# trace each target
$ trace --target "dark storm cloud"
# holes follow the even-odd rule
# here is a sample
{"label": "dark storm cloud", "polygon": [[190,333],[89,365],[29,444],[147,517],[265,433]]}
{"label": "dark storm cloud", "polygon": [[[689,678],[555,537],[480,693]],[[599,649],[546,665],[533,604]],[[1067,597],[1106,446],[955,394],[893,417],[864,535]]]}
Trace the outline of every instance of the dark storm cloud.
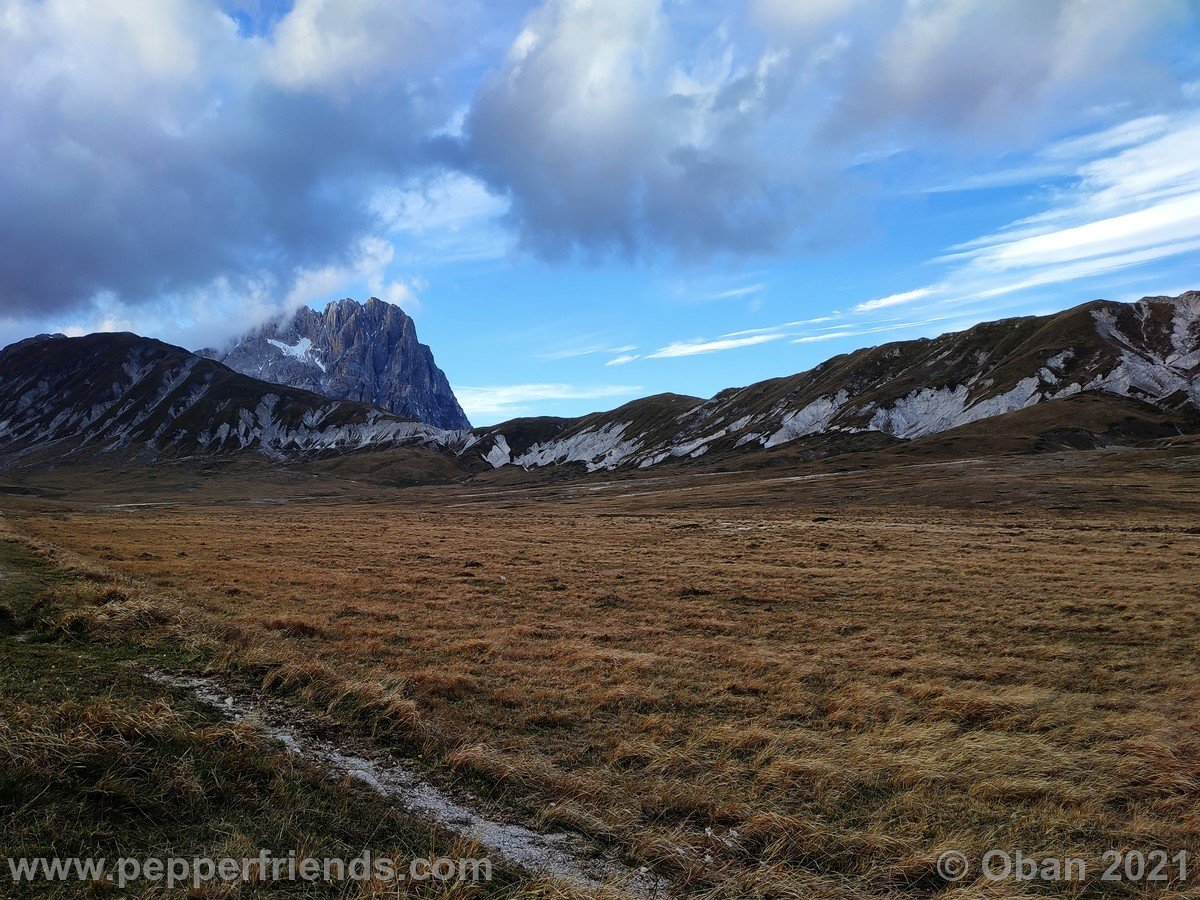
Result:
{"label": "dark storm cloud", "polygon": [[189,288],[219,276],[239,278],[285,277],[298,267],[340,261],[353,245],[353,237],[368,233],[374,224],[365,202],[373,179],[407,173],[423,159],[417,139],[423,124],[409,102],[388,97],[388,116],[370,115],[373,98],[363,97],[343,106],[326,98],[261,91],[199,134],[181,138],[113,119],[88,127],[86,151],[63,142],[62,131],[36,122],[47,138],[43,144],[27,144],[28,163],[10,172],[11,179],[0,197],[0,217],[6,224],[0,250],[0,278],[8,311],[45,311],[74,304],[100,290],[135,298]]}
{"label": "dark storm cloud", "polygon": [[[299,26],[271,43],[241,35],[237,25],[207,4],[167,0],[153,6],[132,3],[119,7],[52,0],[43,4],[6,3],[0,19],[0,151],[5,176],[0,198],[0,310],[12,317],[70,309],[105,291],[132,303],[215,281],[271,283],[284,293],[296,271],[346,262],[362,238],[378,229],[368,201],[379,183],[414,177],[428,162],[424,137],[445,121],[450,105],[434,81],[413,78],[404,63],[428,53],[440,26],[409,6],[419,25],[399,22],[388,49],[396,58],[354,52],[359,44],[387,37],[387,11],[357,22],[352,7],[318,3],[297,6],[291,17],[313,11],[340,17],[341,33],[326,19],[316,29]],[[423,45],[406,59],[405,39]]]}

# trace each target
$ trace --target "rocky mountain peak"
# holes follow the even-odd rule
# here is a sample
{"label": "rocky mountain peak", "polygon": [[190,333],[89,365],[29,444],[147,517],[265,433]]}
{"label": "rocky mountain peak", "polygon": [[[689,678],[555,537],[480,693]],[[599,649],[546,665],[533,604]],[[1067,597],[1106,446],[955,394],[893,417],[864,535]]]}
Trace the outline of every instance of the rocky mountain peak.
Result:
{"label": "rocky mountain peak", "polygon": [[236,371],[266,381],[305,389],[332,398],[365,402],[402,416],[454,431],[471,427],[443,372],[437,366],[429,347],[418,342],[414,321],[399,307],[371,296],[364,304],[348,298],[329,302],[322,311],[303,306],[290,315],[265,324],[233,342],[224,351],[200,350],[200,355],[219,360]]}

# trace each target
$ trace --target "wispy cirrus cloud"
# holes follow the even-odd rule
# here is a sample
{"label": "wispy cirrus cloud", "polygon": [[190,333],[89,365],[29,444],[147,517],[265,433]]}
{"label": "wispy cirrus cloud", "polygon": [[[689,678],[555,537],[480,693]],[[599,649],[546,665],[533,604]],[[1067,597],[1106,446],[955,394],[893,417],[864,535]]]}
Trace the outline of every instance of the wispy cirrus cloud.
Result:
{"label": "wispy cirrus cloud", "polygon": [[1074,175],[1083,164],[1096,158],[1128,147],[1140,145],[1168,131],[1173,123],[1171,117],[1164,114],[1156,114],[1122,122],[1102,130],[1053,142],[1035,153],[1030,160],[923,188],[926,193],[951,193],[1020,185]]}
{"label": "wispy cirrus cloud", "polygon": [[[715,339],[675,342],[648,356],[668,358],[735,349],[789,338],[793,343],[808,344],[920,328],[952,320],[958,323],[985,320],[1002,307],[991,301],[1028,289],[1108,275],[1200,250],[1200,110],[1136,119],[1122,125],[1060,143],[1045,154],[1061,160],[1074,160],[1071,183],[1050,193],[1045,208],[993,232],[958,243],[930,263],[945,268],[942,276],[926,285],[857,303],[848,313],[835,312],[824,318],[834,324],[816,328],[823,318],[794,321],[722,335]],[[906,319],[878,320],[879,312],[909,310]],[[971,313],[945,314],[948,307],[970,307]]]}
{"label": "wispy cirrus cloud", "polygon": [[643,389],[639,386],[627,385],[576,385],[560,383],[528,383],[524,384],[481,386],[454,386],[454,392],[465,412],[473,419],[494,421],[515,416],[530,411],[533,406],[568,400],[593,400],[635,396]]}
{"label": "wispy cirrus cloud", "polygon": [[720,291],[707,295],[706,299],[713,300],[731,299],[754,295],[762,292],[766,289],[766,285],[762,283],[756,283],[735,288]]}
{"label": "wispy cirrus cloud", "polygon": [[795,321],[725,335],[713,342],[724,350],[734,336],[785,334],[798,343],[812,343],[925,326],[953,318],[935,314],[915,321],[878,323],[866,321],[882,310],[906,308],[932,312],[949,306],[973,306],[973,314],[955,316],[960,321],[982,321],[998,309],[986,302],[1032,288],[1108,275],[1200,250],[1200,136],[1200,110],[1142,118],[1056,144],[1042,155],[1074,167],[1054,170],[1071,174],[1071,184],[1049,193],[1047,207],[991,233],[963,241],[929,263],[946,268],[937,280],[916,288],[860,302],[847,313],[835,312],[826,318],[840,324],[814,334],[799,333],[820,319]]}
{"label": "wispy cirrus cloud", "polygon": [[[810,344],[860,336],[902,331],[960,318],[959,313],[928,317],[914,320],[910,317],[871,321],[848,322],[840,315],[783,324],[763,329],[748,335],[738,332],[724,335],[712,340],[698,340],[672,343],[654,353],[648,354],[646,358],[676,358],[738,349],[787,339],[792,344]],[[840,324],[813,326],[816,322],[838,321]]]}
{"label": "wispy cirrus cloud", "polygon": [[786,333],[771,333],[737,337],[723,337],[712,340],[698,339],[671,343],[651,353],[646,354],[646,358],[653,359],[676,358],[707,354],[767,343],[787,337]]}
{"label": "wispy cirrus cloud", "polygon": [[917,328],[958,318],[958,315],[944,315],[912,321],[895,320],[879,325],[869,325],[853,328],[842,328],[801,335],[793,338],[791,342],[797,344],[816,343],[839,339],[901,331]]}
{"label": "wispy cirrus cloud", "polygon": [[536,358],[547,361],[558,361],[600,354],[624,354],[637,349],[637,345],[624,345],[614,346],[609,343],[579,343],[559,348],[541,351],[535,354]]}
{"label": "wispy cirrus cloud", "polygon": [[624,353],[609,360],[604,364],[607,366],[617,366],[627,364],[641,358],[639,355],[630,353]]}
{"label": "wispy cirrus cloud", "polygon": [[1035,287],[1092,278],[1180,256],[1200,248],[1200,116],[1200,109],[1135,122],[1076,140],[1091,151],[1108,147],[1112,152],[1077,163],[1070,186],[1053,191],[1044,210],[1015,221],[997,231],[959,243],[931,262],[948,267],[940,279],[922,287],[858,305],[854,312],[865,313],[887,306],[957,303],[985,300]]}
{"label": "wispy cirrus cloud", "polygon": [[927,288],[921,288],[904,292],[893,294],[880,298],[863,302],[854,307],[854,312],[859,313],[871,312],[880,309],[910,303],[925,298],[933,292]]}

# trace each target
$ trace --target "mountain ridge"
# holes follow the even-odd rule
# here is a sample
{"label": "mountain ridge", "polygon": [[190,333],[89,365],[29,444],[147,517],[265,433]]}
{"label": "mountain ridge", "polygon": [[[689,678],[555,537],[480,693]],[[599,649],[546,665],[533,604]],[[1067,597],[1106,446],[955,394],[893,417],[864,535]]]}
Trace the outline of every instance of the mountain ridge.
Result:
{"label": "mountain ridge", "polygon": [[273,458],[391,443],[420,443],[434,437],[444,446],[454,434],[356,402],[335,400],[304,390],[250,378],[222,364],[166,343],[124,331],[71,338],[56,336],[29,338],[0,350],[0,446],[9,457],[69,455],[79,450],[187,453],[225,453],[255,450]]}
{"label": "mountain ridge", "polygon": [[[1026,316],[988,322],[937,337],[887,343],[835,356],[804,372],[722,391],[707,400],[665,394],[642,398],[611,411],[583,416],[559,431],[555,439],[517,447],[505,436],[509,456],[487,450],[493,461],[524,466],[580,462],[590,470],[628,466],[649,467],[671,459],[696,459],[712,450],[771,449],[811,435],[879,433],[908,441],[987,418],[1089,389],[1147,401],[1163,409],[1200,408],[1200,291],[1173,297],[1148,297],[1131,304],[1097,299],[1048,316]],[[481,445],[506,429],[503,423],[482,431]],[[647,418],[659,420],[650,428],[643,425]]]}
{"label": "mountain ridge", "polygon": [[754,453],[830,454],[854,448],[915,444],[991,418],[1087,395],[1112,401],[1056,407],[1059,412],[1086,413],[1087,429],[1054,417],[1026,416],[1021,421],[1046,423],[1045,446],[1105,446],[1128,439],[1192,428],[1200,416],[1200,291],[1174,297],[1148,297],[1134,303],[1092,301],[1052,315],[1010,318],[935,337],[889,343],[836,356],[804,372],[725,390],[707,399],[671,394],[654,395],[578,418],[528,417],[474,430],[438,428],[371,406],[251,378],[213,360],[164,343],[126,333],[72,338],[43,335],[0,350],[0,452],[17,455],[89,448],[163,452],[229,453],[253,450],[278,459],[411,445],[444,454],[466,475],[490,468],[566,466],[582,470],[643,469],[669,462],[733,456],[752,466]]}

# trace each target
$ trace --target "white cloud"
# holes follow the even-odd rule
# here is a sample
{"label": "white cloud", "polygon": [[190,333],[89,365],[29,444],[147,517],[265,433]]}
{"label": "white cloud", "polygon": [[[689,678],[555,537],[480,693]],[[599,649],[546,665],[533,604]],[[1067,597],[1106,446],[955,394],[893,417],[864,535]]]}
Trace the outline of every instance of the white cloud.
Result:
{"label": "white cloud", "polygon": [[654,352],[647,354],[645,358],[676,358],[718,352],[767,343],[786,337],[784,333],[776,334],[761,334],[744,337],[729,337],[712,340],[699,339],[672,343]]}
{"label": "white cloud", "polygon": [[634,361],[640,358],[640,356],[636,354],[625,353],[607,361],[604,365],[609,366],[613,366],[624,365]]}
{"label": "white cloud", "polygon": [[412,71],[418,65],[424,65],[447,46],[455,19],[465,16],[470,8],[456,0],[404,0],[297,0],[275,29],[266,58],[267,70],[280,84],[293,88],[339,88],[349,84]]}
{"label": "white cloud", "polygon": [[763,335],[774,334],[784,331],[793,331],[799,328],[842,320],[845,316],[837,310],[829,314],[802,320],[791,321],[774,325],[736,331],[721,335],[726,338],[754,335]]}
{"label": "white cloud", "polygon": [[1075,185],[1052,196],[1053,203],[1040,214],[1022,219],[995,233],[960,244],[943,260],[957,265],[936,289],[947,294],[992,295],[1025,286],[1072,280],[1123,269],[1191,252],[1200,236],[1200,120],[1199,112],[1177,116],[1167,125],[1145,133],[1145,140],[1079,167]]}
{"label": "white cloud", "polygon": [[1014,166],[971,175],[923,189],[930,193],[954,192],[1019,185],[1075,175],[1085,162],[1120,149],[1145,143],[1169,130],[1173,124],[1170,116],[1160,114],[1137,118],[1097,131],[1053,142],[1035,153],[1032,159]]}
{"label": "white cloud", "polygon": [[818,342],[856,336],[866,333],[868,333],[860,330],[838,330],[821,334],[805,336],[793,339],[791,343],[801,344]]}
{"label": "white cloud", "polygon": [[765,284],[757,283],[714,293],[709,295],[707,299],[716,300],[738,298],[759,293],[765,290]]}
{"label": "white cloud", "polygon": [[854,312],[859,313],[868,312],[888,307],[910,303],[928,296],[933,292],[927,288],[920,288],[913,290],[894,294],[881,298],[860,303],[854,307]]}
{"label": "white cloud", "polygon": [[370,291],[381,299],[396,303],[411,312],[419,306],[416,291],[425,287],[420,278],[407,281],[389,280],[387,274],[395,254],[394,248],[390,242],[377,237],[367,237],[360,241],[352,259],[344,264],[323,267],[315,270],[303,270],[298,274],[294,285],[281,305],[283,312],[300,306],[337,297],[350,284],[361,282],[366,284]]}
{"label": "white cloud", "polygon": [[[212,0],[0,0],[0,168],[5,173],[0,202],[0,306],[15,318],[34,317],[99,322],[95,308],[110,296],[126,311],[120,318],[146,332],[161,325],[167,310],[207,295],[273,293],[277,304],[316,294],[341,295],[349,285],[333,282],[340,273],[356,270],[361,241],[384,239],[368,201],[381,185],[403,183],[429,167],[426,135],[447,116],[418,53],[407,54],[375,17],[418,19],[409,24],[419,33],[429,21],[418,4],[360,0],[339,4],[301,0],[270,30],[248,34]],[[338,91],[308,91],[298,82],[281,86],[275,66],[280,48],[298,45],[305,17],[322,40],[341,41],[348,27],[369,35],[370,52],[314,52],[297,64],[314,78],[339,82]],[[380,78],[325,72],[319,66],[335,58],[373,69]],[[418,92],[394,77],[398,65],[404,76],[429,82]],[[378,284],[398,295],[400,281],[388,274]]]}
{"label": "white cloud", "polygon": [[501,221],[509,206],[509,201],[490,192],[480,180],[465,174],[449,172],[404,185],[385,188],[376,194],[370,203],[386,228],[399,239],[404,238],[410,247],[409,255],[422,261],[448,262],[504,258],[509,253],[512,241]]}
{"label": "white cloud", "polygon": [[807,157],[793,151],[765,156],[762,130],[775,109],[780,87],[791,78],[787,52],[736,47],[717,13],[700,12],[712,29],[683,27],[695,20],[656,0],[615,0],[603,4],[579,0],[548,0],[531,15],[509,49],[505,64],[482,81],[465,124],[466,150],[475,162],[473,171],[511,199],[510,221],[519,229],[521,247],[550,259],[617,252],[636,257],[649,248],[687,257],[778,249],[814,208],[805,198],[826,188],[820,181],[799,178]]}
{"label": "white cloud", "polygon": [[804,47],[832,31],[846,35],[853,50],[840,61],[848,70],[845,91],[832,103],[831,120],[843,133],[892,127],[908,132],[914,127],[958,135],[1006,136],[1021,141],[1087,121],[1096,105],[1160,96],[1168,80],[1166,63],[1145,50],[1167,25],[1185,22],[1189,13],[1184,0],[1146,0],[1137,4],[1097,3],[1086,0],[964,0],[881,4],[859,0],[852,3],[823,3],[822,29],[793,29],[785,8],[801,4],[770,3],[762,14],[798,47]]}
{"label": "white cloud", "polygon": [[567,400],[595,400],[636,395],[643,389],[638,386],[612,385],[576,385],[557,383],[530,383],[524,384],[475,387],[467,386],[454,386],[454,392],[464,410],[469,417],[504,418],[515,416],[525,411],[533,404]]}
{"label": "white cloud", "polygon": [[948,321],[955,316],[944,315],[913,321],[894,321],[879,325],[854,328],[845,328],[797,337],[793,339],[791,343],[800,344],[815,343],[874,334],[881,334],[918,328],[937,323]]}
{"label": "white cloud", "polygon": [[589,343],[578,343],[568,346],[540,352],[534,355],[539,359],[549,361],[556,361],[583,357],[598,354],[624,354],[637,349],[637,345],[613,346],[609,343],[595,342]]}
{"label": "white cloud", "polygon": [[[933,262],[949,266],[940,279],[921,288],[858,304],[853,310],[858,315],[897,305],[928,306],[986,300],[1037,287],[1104,276],[1181,256],[1200,248],[1200,111],[1138,119],[1073,141],[1074,147],[1059,154],[1066,160],[1074,152],[1082,156],[1071,171],[1074,182],[1049,194],[1046,208],[994,232],[958,244]],[[988,308],[980,307],[980,318],[987,316]]]}

